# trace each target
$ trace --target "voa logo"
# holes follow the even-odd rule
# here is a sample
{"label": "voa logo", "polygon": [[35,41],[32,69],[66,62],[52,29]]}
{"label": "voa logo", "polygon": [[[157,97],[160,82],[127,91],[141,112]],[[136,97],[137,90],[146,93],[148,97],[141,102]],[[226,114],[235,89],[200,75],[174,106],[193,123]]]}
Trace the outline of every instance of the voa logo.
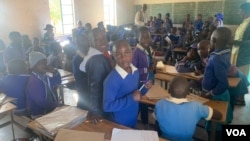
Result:
{"label": "voa logo", "polygon": [[246,133],[244,129],[226,129],[227,135],[229,136],[233,135],[231,136],[246,136]]}

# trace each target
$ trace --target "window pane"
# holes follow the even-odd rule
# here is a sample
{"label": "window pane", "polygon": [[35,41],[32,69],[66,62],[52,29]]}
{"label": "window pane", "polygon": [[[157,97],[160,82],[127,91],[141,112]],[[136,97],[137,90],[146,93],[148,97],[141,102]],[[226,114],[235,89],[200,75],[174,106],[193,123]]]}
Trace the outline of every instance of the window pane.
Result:
{"label": "window pane", "polygon": [[64,5],[72,5],[72,1],[70,0],[61,0],[61,4]]}
{"label": "window pane", "polygon": [[72,32],[73,26],[74,28],[73,24],[69,24],[67,25],[63,25],[64,29],[64,34],[71,34]]}
{"label": "window pane", "polygon": [[70,24],[74,23],[72,15],[63,15],[63,24]]}
{"label": "window pane", "polygon": [[72,14],[72,6],[62,6],[62,12],[63,16],[65,14]]}

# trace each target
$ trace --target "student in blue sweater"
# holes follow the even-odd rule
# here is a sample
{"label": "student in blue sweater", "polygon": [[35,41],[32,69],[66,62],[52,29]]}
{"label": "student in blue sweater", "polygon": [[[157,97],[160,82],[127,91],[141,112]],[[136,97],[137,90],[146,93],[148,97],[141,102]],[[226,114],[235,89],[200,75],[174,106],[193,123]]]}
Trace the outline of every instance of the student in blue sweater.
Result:
{"label": "student in blue sweater", "polygon": [[130,127],[135,128],[136,124],[139,107],[139,100],[141,99],[141,95],[146,93],[147,89],[151,87],[152,84],[150,83],[143,85],[141,90],[142,91],[138,90],[139,84],[139,74],[138,70],[132,63],[132,52],[131,48],[129,44],[126,40],[120,40],[115,43],[115,48],[114,55],[117,63],[114,69],[110,73],[107,77],[104,82],[104,86],[103,107],[105,112],[111,112],[111,120],[117,123]]}
{"label": "student in blue sweater", "polygon": [[55,69],[48,66],[47,65],[47,59],[45,55],[39,52],[31,52],[29,55],[29,62],[32,73],[27,83],[26,88],[26,102],[27,110],[32,119],[33,118],[34,118],[48,113],[55,109],[59,104],[58,103],[55,91],[55,87],[61,84],[61,77],[59,72]]}
{"label": "student in blue sweater", "polygon": [[30,75],[28,73],[28,67],[25,61],[24,60],[16,59],[18,60],[13,60],[9,62],[7,67],[8,73],[8,74],[3,77],[2,78],[0,81],[0,87],[1,91],[9,97],[10,97],[16,98],[16,102],[15,100],[14,103],[17,107],[17,109],[16,111],[21,114],[21,113],[25,114],[26,108],[25,91],[27,80],[28,80]]}

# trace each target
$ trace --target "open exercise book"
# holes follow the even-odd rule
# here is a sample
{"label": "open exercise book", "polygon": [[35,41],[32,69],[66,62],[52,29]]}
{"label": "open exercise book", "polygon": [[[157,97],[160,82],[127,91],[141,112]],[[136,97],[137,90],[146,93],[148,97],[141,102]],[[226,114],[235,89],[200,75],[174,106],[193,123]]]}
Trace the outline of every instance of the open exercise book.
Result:
{"label": "open exercise book", "polygon": [[[158,99],[169,98],[170,96],[170,95],[167,90],[163,89],[160,85],[153,85],[148,91],[146,94],[146,98],[147,97],[150,99]],[[190,95],[187,95],[187,99],[190,101],[196,101],[204,104],[205,103],[209,101],[209,99],[204,98],[197,95],[192,94],[188,94]]]}
{"label": "open exercise book", "polygon": [[45,115],[39,118],[35,119],[35,120],[38,124],[39,128],[43,130],[53,136],[56,134],[59,129],[66,128],[71,128],[79,124],[85,120],[88,114],[88,111],[80,109],[76,107],[70,106],[64,106],[59,109]]}
{"label": "open exercise book", "polygon": [[121,129],[113,128],[112,134],[111,141],[159,141],[159,139],[158,135],[156,131],[144,130],[137,130]]}
{"label": "open exercise book", "polygon": [[81,131],[72,130],[64,129],[60,129],[57,134],[54,141],[104,141],[104,133],[93,132]]}

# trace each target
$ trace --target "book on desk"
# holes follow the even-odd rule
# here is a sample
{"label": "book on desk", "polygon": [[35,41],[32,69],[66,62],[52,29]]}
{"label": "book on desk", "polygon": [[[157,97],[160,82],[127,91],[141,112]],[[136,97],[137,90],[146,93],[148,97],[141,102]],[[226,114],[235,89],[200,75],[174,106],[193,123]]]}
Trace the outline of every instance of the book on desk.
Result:
{"label": "book on desk", "polygon": [[64,106],[57,109],[55,110],[50,113],[36,119],[35,120],[39,129],[44,131],[53,136],[56,134],[59,129],[67,128],[71,128],[82,122],[87,118],[88,112],[88,111],[80,109],[76,107],[70,106]]}

